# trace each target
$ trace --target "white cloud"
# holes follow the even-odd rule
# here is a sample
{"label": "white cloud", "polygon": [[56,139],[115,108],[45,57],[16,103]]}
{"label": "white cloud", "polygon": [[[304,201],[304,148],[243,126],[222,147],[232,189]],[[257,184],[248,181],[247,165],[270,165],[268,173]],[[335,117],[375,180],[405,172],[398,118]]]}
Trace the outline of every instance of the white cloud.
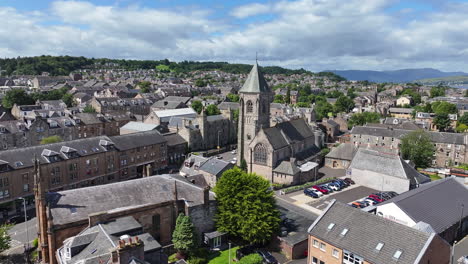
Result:
{"label": "white cloud", "polygon": [[[395,4],[396,0],[304,0],[290,1],[280,0],[262,4],[254,3],[233,9],[230,13],[233,17],[217,20],[211,19],[212,10],[199,8],[171,10],[149,8],[135,5],[126,7],[97,5],[89,2],[77,1],[57,1],[52,3],[48,12],[42,11],[23,12],[9,7],[0,7],[0,13],[3,23],[0,29],[0,55],[8,57],[37,55],[46,54],[120,58],[194,60],[219,60],[235,62],[252,62],[257,51],[262,64],[277,65],[288,67],[302,67],[314,70],[335,69],[382,69],[432,67],[444,70],[468,70],[464,62],[468,59],[468,16],[468,4],[439,4],[439,11],[426,12],[416,18],[405,17],[404,12],[387,13],[386,8]],[[269,22],[253,22],[239,27],[239,22],[261,14],[275,14]]]}

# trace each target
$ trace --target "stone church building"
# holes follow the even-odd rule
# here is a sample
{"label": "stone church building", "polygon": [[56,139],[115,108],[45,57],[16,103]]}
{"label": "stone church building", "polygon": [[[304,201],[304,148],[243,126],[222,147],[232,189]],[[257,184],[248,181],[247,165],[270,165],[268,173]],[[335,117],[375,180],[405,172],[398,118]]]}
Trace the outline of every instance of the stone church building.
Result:
{"label": "stone church building", "polygon": [[273,183],[288,184],[296,184],[312,180],[316,177],[320,157],[319,153],[324,141],[323,131],[312,129],[303,118],[299,118],[277,124],[270,128],[270,104],[273,99],[273,94],[259,68],[257,62],[253,67],[243,86],[239,91],[240,100],[238,136],[238,160],[239,166],[244,159],[247,164],[248,171],[257,173]]}

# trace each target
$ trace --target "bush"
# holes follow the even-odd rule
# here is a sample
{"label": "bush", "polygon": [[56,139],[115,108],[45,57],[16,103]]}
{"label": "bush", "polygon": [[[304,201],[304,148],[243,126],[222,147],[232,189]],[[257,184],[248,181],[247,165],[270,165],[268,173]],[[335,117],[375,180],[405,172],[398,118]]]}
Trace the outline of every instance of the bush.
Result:
{"label": "bush", "polygon": [[39,247],[38,246],[38,238],[35,238],[32,243],[32,246],[35,248]]}
{"label": "bush", "polygon": [[195,257],[191,257],[188,259],[188,263],[191,264],[207,264],[208,262],[207,258]]}
{"label": "bush", "polygon": [[171,255],[168,257],[168,262],[170,263],[178,261],[177,257],[176,259],[177,253],[175,253]]}
{"label": "bush", "polygon": [[263,263],[263,259],[258,253],[254,253],[249,255],[248,255],[242,258],[238,263],[239,264],[261,264]]}
{"label": "bush", "polygon": [[284,193],[285,194],[293,192],[298,190],[302,190],[306,188],[308,188],[315,185],[331,181],[335,179],[336,178],[323,178],[325,179],[321,179],[314,182],[309,182],[302,185],[299,185],[286,188],[282,190]]}

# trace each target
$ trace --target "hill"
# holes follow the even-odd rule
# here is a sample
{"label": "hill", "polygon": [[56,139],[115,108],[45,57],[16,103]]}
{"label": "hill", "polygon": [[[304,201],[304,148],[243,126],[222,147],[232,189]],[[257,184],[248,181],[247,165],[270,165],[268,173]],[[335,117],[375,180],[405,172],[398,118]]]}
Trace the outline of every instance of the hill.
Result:
{"label": "hill", "polygon": [[428,68],[423,68],[421,69],[403,69],[391,71],[379,71],[357,70],[338,70],[330,71],[345,78],[349,80],[367,80],[373,82],[380,82],[378,83],[387,82],[401,83],[406,82],[413,82],[417,80],[432,78],[436,78],[456,76],[468,75],[468,73],[460,72],[443,72],[436,69]]}
{"label": "hill", "polygon": [[434,78],[430,78],[418,80],[415,81],[422,84],[433,84],[437,85],[440,84],[444,85],[455,84],[467,84],[468,82],[468,76],[464,75],[466,76],[454,76],[446,77]]}

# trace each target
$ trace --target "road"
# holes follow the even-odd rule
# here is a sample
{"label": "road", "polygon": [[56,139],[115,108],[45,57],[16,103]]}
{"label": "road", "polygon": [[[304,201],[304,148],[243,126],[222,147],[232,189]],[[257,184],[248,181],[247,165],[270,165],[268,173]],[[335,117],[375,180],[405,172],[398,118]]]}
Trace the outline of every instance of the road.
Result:
{"label": "road", "polygon": [[457,260],[463,256],[466,255],[468,255],[468,236],[467,236],[459,242],[454,246],[454,258],[456,264],[457,262]]}
{"label": "road", "polygon": [[37,221],[36,217],[35,217],[26,222],[17,224],[12,227],[9,231],[11,238],[11,248],[1,253],[2,255],[6,255],[21,254],[24,252],[24,244],[29,241],[30,245],[37,236]]}

